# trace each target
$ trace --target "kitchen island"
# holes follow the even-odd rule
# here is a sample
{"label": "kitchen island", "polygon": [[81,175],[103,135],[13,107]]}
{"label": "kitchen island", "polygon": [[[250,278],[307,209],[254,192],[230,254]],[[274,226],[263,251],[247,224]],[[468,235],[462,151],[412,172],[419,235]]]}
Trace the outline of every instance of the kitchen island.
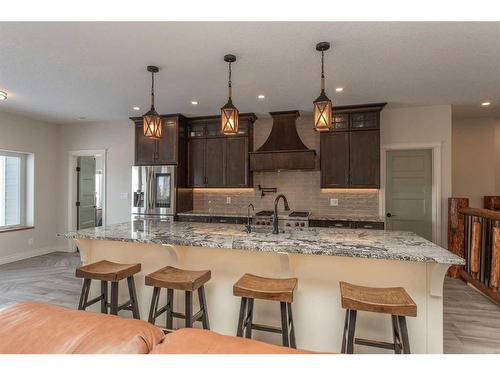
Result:
{"label": "kitchen island", "polygon": [[[62,234],[78,243],[83,265],[105,259],[122,263],[142,263],[142,269],[136,280],[141,317],[146,320],[153,288],[144,286],[144,275],[168,265],[188,269],[211,269],[213,278],[206,284],[206,290],[211,327],[216,332],[235,335],[240,301],[232,295],[232,285],[246,272],[268,277],[298,277],[298,284],[293,305],[297,344],[299,348],[323,351],[340,352],[345,313],[340,304],[339,281],[375,287],[401,286],[406,289],[418,306],[418,317],[407,319],[412,353],[443,353],[443,283],[446,271],[451,264],[464,264],[463,259],[432,243],[410,232],[352,229],[311,228],[302,230],[289,230],[277,235],[261,230],[248,234],[240,224],[223,224],[147,221],[138,220],[130,222]],[[392,341],[390,318],[385,315],[359,312],[356,330],[357,336],[378,340]],[[256,301],[254,319],[262,324],[280,325],[279,304],[266,301]],[[279,344],[281,336],[262,332],[255,332],[254,338]],[[183,298],[175,298],[176,311],[183,311]],[[355,352],[373,352],[377,349],[355,346]],[[127,299],[125,284],[120,291],[121,300]],[[99,283],[93,283],[92,293],[98,294]],[[163,293],[161,299],[166,299]]]}

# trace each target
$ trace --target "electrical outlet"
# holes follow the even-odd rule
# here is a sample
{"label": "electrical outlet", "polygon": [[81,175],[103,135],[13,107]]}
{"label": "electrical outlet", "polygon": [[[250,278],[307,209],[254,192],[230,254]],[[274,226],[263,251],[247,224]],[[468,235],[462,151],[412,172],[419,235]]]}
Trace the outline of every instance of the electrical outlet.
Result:
{"label": "electrical outlet", "polygon": [[226,198],[226,204],[231,204],[231,197],[229,196],[227,197]]}
{"label": "electrical outlet", "polygon": [[330,206],[338,206],[338,199],[334,198],[331,198],[330,201]]}

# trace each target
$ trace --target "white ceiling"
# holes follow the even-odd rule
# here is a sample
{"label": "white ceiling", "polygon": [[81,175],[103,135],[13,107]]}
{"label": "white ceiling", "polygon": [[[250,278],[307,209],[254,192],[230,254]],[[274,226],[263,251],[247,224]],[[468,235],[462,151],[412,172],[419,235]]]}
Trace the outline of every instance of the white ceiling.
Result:
{"label": "white ceiling", "polygon": [[[77,122],[79,117],[86,117],[87,121],[115,120],[143,114],[149,107],[150,76],[145,70],[146,65],[155,64],[161,68],[156,80],[157,110],[161,113],[179,112],[189,115],[216,114],[226,101],[227,66],[223,61],[223,54],[234,53],[239,60],[233,65],[233,101],[240,111],[262,114],[271,111],[294,109],[311,112],[312,102],[319,94],[320,55],[314,49],[318,41],[330,41],[334,47],[326,55],[327,92],[336,105],[376,102],[388,102],[393,106],[453,104],[457,115],[464,117],[472,115],[500,115],[500,107],[481,108],[479,104],[485,100],[500,104],[500,23],[271,23],[0,23],[0,89],[9,92],[9,100],[0,103],[0,109],[24,113],[34,117],[58,123]],[[257,93],[266,95],[265,101],[257,101]],[[335,93],[337,85],[345,88],[342,94]],[[199,100],[199,106],[191,106],[191,100]],[[136,105],[142,108],[138,113],[131,109]]]}

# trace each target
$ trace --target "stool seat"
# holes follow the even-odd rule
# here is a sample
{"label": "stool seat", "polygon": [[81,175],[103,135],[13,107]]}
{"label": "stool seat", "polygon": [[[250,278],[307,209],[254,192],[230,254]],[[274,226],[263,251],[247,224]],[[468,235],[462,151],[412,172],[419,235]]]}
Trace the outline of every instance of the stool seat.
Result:
{"label": "stool seat", "polygon": [[76,269],[76,277],[88,279],[115,282],[129,277],[141,271],[141,264],[120,264],[104,260],[97,262],[80,267]]}
{"label": "stool seat", "polygon": [[294,290],[297,284],[297,278],[284,278],[286,279],[268,278],[262,277],[246,273],[233,285],[233,294],[236,296],[253,299],[260,299],[292,303],[293,299]]}
{"label": "stool seat", "polygon": [[149,286],[171,289],[189,291],[195,291],[207,282],[211,277],[211,270],[194,271],[179,269],[171,266],[167,266],[150,274],[145,277],[145,284]]}
{"label": "stool seat", "polygon": [[399,316],[406,316],[417,317],[417,306],[405,289],[400,287],[386,288],[377,288],[354,285],[344,282],[340,282],[341,299],[342,307],[348,310],[353,310],[383,313]]}

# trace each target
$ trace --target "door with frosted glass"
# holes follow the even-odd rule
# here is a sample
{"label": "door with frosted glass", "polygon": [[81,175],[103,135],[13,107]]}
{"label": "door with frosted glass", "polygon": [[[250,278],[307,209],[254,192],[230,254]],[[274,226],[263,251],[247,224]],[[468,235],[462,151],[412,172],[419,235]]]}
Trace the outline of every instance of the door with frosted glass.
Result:
{"label": "door with frosted glass", "polygon": [[77,229],[92,228],[96,226],[96,192],[95,188],[96,162],[94,156],[80,156],[78,159],[77,174],[78,178],[77,189]]}

